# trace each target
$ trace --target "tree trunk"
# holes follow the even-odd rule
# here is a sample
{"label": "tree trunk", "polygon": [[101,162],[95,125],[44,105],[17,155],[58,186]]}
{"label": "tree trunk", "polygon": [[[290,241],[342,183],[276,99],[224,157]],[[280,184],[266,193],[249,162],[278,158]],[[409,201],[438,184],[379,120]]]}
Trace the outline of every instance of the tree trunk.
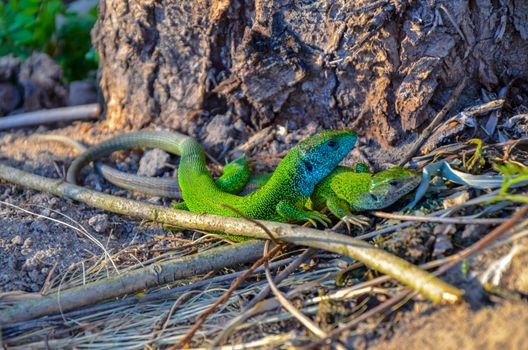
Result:
{"label": "tree trunk", "polygon": [[273,123],[284,125],[289,129],[300,129],[314,124],[327,128],[354,128],[385,146],[404,140],[423,129],[444,105],[453,89],[465,75],[471,79],[462,101],[479,99],[482,88],[494,94],[515,78],[528,79],[528,2],[524,0],[499,0],[361,1],[187,0],[148,1],[140,0],[101,0],[99,19],[93,33],[93,40],[101,59],[101,86],[107,109],[107,123],[110,128],[140,128],[152,123],[181,130],[195,137],[201,136],[208,126],[227,125],[242,132],[249,130],[253,132]]}

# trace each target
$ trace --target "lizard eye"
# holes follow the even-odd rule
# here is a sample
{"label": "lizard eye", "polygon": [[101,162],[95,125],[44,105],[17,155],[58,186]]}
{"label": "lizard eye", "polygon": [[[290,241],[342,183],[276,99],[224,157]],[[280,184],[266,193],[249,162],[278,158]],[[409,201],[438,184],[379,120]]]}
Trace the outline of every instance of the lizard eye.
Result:
{"label": "lizard eye", "polygon": [[372,199],[376,202],[378,201],[378,197],[375,195],[372,194],[370,195]]}
{"label": "lizard eye", "polygon": [[306,161],[304,162],[306,169],[310,172],[312,172],[313,168],[312,164]]}
{"label": "lizard eye", "polygon": [[332,148],[335,148],[337,146],[337,142],[334,140],[329,140],[328,142],[328,146]]}
{"label": "lizard eye", "polygon": [[394,180],[392,181],[390,181],[389,184],[390,186],[395,187],[399,185],[399,182]]}

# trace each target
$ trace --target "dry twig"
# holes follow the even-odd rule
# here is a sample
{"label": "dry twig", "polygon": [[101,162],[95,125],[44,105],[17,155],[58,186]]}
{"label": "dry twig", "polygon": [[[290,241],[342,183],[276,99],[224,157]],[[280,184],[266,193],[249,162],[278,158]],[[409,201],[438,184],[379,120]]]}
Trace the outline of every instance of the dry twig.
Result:
{"label": "dry twig", "polygon": [[[284,308],[295,318],[308,329],[318,337],[323,338],[327,336],[326,332],[322,330],[314,323],[307,317],[298,310],[289,301],[280,291],[274,282],[269,269],[269,264],[265,263],[265,272],[268,283],[269,286],[274,295],[282,306]],[[264,254],[267,255],[269,243],[267,241],[264,246]]]}
{"label": "dry twig", "polygon": [[64,312],[122,295],[129,294],[151,287],[162,285],[186,277],[209,272],[213,269],[243,263],[247,263],[258,259],[263,245],[263,241],[248,241],[232,246],[224,246],[193,255],[169,260],[164,262],[151,264],[150,266],[113,276],[105,279],[44,296],[18,302],[11,306],[3,305],[3,309],[0,315],[0,325],[7,325],[45,315],[55,314],[60,311]]}
{"label": "dry twig", "polygon": [[502,234],[511,228],[519,221],[522,219],[525,219],[528,213],[528,204],[515,211],[517,212],[509,219],[493,230],[488,234],[478,241],[469,247],[456,254],[450,258],[450,262],[443,266],[438,269],[435,273],[435,275],[439,275],[447,271],[458,264],[462,260],[467,258],[474,254],[483,249],[490,244]]}
{"label": "dry twig", "polygon": [[16,115],[4,117],[0,119],[0,130],[52,123],[66,121],[72,121],[82,119],[96,119],[99,115],[101,111],[101,108],[99,104],[88,104],[79,106],[67,107],[24,113]]}
{"label": "dry twig", "polygon": [[488,224],[500,224],[504,223],[508,219],[496,218],[486,218],[478,219],[480,218],[458,217],[445,217],[423,216],[407,215],[395,214],[378,211],[372,213],[374,216],[387,219],[402,220],[406,221],[439,223],[446,224]]}
{"label": "dry twig", "polygon": [[175,344],[168,349],[174,350],[183,348],[186,344],[190,342],[193,336],[210,314],[221,304],[229,298],[229,297],[248,276],[258,267],[267,261],[272,257],[276,255],[283,247],[279,245],[275,247],[265,255],[258,260],[241,276],[234,281],[229,289],[208,309],[200,315],[190,331]]}

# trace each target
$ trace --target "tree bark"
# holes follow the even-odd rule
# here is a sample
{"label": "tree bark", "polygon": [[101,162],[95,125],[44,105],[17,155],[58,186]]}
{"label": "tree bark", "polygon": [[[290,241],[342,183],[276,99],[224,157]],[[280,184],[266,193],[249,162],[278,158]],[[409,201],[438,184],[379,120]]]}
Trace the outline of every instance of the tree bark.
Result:
{"label": "tree bark", "polygon": [[528,79],[528,3],[524,0],[501,0],[361,1],[195,0],[167,0],[162,2],[138,0],[101,0],[99,19],[93,33],[93,41],[101,59],[101,86],[106,105],[107,124],[111,128],[140,128],[152,123],[183,131],[195,137],[201,136],[208,125],[227,124],[238,130],[257,130],[276,122],[290,129],[299,129],[313,124],[328,128],[353,128],[387,146],[419,132],[443,106],[455,86],[466,75],[471,81],[461,101],[479,99],[482,89],[495,93],[516,78]]}

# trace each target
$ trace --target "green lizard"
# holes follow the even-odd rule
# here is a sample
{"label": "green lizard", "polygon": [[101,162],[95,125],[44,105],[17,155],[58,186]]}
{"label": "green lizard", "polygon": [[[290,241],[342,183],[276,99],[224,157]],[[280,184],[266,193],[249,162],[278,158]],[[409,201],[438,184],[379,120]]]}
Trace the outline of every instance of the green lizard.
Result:
{"label": "green lizard", "polygon": [[[414,172],[400,167],[394,167],[375,174],[370,174],[363,164],[357,164],[355,170],[347,167],[338,167],[316,186],[311,198],[307,202],[307,207],[319,211],[326,207],[337,217],[341,219],[348,225],[352,224],[361,225],[365,223],[352,215],[352,212],[380,209],[389,206],[414,189],[420,181],[420,176]],[[175,179],[153,178],[143,177],[122,172],[96,161],[96,168],[110,182],[121,187],[154,195],[172,197],[181,197],[181,192]],[[224,191],[235,194],[240,192],[248,180],[250,175],[248,163],[242,157],[224,166],[224,174],[216,181],[217,186]],[[82,152],[86,151],[86,147],[67,137],[58,135],[36,135],[43,139],[62,142],[69,144]],[[273,173],[264,173],[252,177],[246,187],[254,191],[265,185]],[[180,203],[175,207],[181,209],[187,209],[184,203]],[[123,148],[123,146],[113,142],[114,149]],[[169,151],[172,149],[163,148]]]}
{"label": "green lizard", "polygon": [[317,185],[316,189],[311,197],[307,207],[313,210],[320,210],[325,207],[333,214],[344,221],[347,225],[352,224],[363,224],[362,220],[356,220],[351,211],[356,212],[381,209],[391,205],[417,187],[422,177],[415,172],[401,167],[395,167],[373,174],[364,170],[358,171],[363,165],[358,165],[355,170],[347,167],[338,167],[327,177]]}
{"label": "green lizard", "polygon": [[[414,171],[397,166],[374,174],[370,173],[364,164],[358,163],[354,169],[342,166],[337,167],[324,179],[317,185],[312,195],[305,205],[310,209],[320,211],[326,207],[336,217],[343,220],[347,226],[351,224],[360,226],[367,223],[351,214],[355,212],[383,209],[391,205],[417,187],[422,177]],[[247,186],[254,191],[266,183],[270,177],[269,172],[251,177]]]}
{"label": "green lizard", "polygon": [[316,211],[304,209],[304,205],[318,183],[329,174],[354,146],[357,139],[356,133],[352,131],[333,131],[327,130],[319,133],[301,142],[288,152],[266,184],[258,190],[246,196],[239,196],[225,192],[217,186],[206,168],[204,152],[198,142],[188,136],[170,132],[148,131],[125,134],[111,139],[94,146],[84,152],[73,162],[68,171],[67,178],[68,182],[75,183],[79,172],[88,163],[120,149],[135,147],[145,147],[160,148],[180,156],[178,179],[184,201],[188,209],[193,212],[203,212],[227,216],[240,216],[229,209],[231,207],[252,218],[279,221],[309,221],[313,223],[319,222],[325,225],[330,221],[327,216]]}

